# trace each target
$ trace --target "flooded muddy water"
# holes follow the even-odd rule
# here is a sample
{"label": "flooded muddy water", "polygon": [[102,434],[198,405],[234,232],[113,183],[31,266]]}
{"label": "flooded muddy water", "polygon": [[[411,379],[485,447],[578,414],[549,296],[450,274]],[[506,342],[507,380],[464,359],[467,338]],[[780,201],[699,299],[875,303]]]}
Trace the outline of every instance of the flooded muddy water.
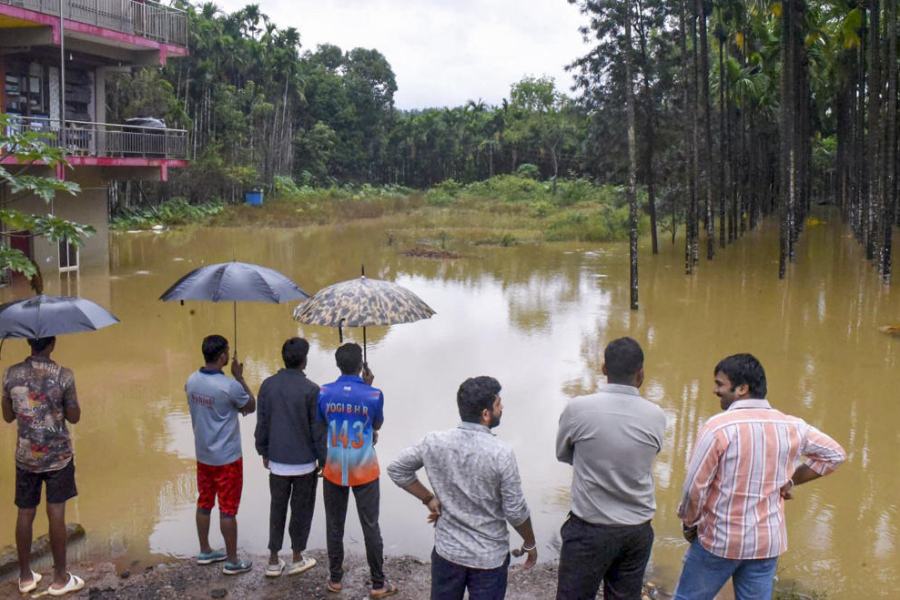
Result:
{"label": "flooded muddy water", "polygon": [[[443,261],[403,257],[387,240],[385,223],[369,222],[337,227],[296,230],[208,229],[113,235],[109,267],[47,280],[47,293],[79,294],[105,305],[123,322],[100,332],[59,337],[55,358],[75,372],[84,418],[73,430],[80,496],[68,506],[68,519],[84,524],[88,538],[76,548],[80,556],[147,562],[195,553],[194,505],[196,489],[191,426],[183,389],[185,378],[201,364],[200,341],[209,332],[232,336],[232,305],[162,303],[156,299],[176,279],[198,265],[235,259],[267,265],[293,278],[308,292],[357,275],[363,262],[369,276],[394,280],[416,292],[438,312],[430,321],[369,330],[369,360],[386,398],[386,420],[377,449],[382,465],[428,431],[456,425],[455,389],[465,377],[489,373],[503,384],[504,419],[497,433],[515,448],[543,559],[555,559],[567,507],[571,468],[555,461],[554,440],[558,415],[570,397],[592,391],[601,380],[600,365],[604,343],[625,334],[639,339],[646,352],[645,395],[660,404],[668,415],[667,439],[655,467],[658,507],[652,568],[656,579],[671,589],[685,548],[675,511],[697,427],[719,408],[712,391],[712,367],[725,354],[746,351],[756,354],[767,368],[771,403],[829,433],[846,447],[850,459],[836,474],[798,489],[787,509],[790,548],[779,564],[779,579],[824,591],[838,599],[894,595],[900,584],[900,478],[895,453],[900,445],[900,340],[878,332],[879,325],[900,324],[900,293],[884,289],[861,258],[859,248],[836,221],[807,229],[788,281],[777,281],[777,231],[756,231],[687,278],[682,273],[682,248],[664,245],[660,257],[641,257],[641,311],[628,310],[627,245],[576,244],[465,249],[462,259]],[[252,388],[280,367],[280,345],[287,336],[304,335],[313,344],[307,374],[320,384],[335,379],[336,330],[298,325],[291,318],[292,305],[239,305],[238,350]],[[433,540],[423,506],[382,477],[382,527],[386,553],[427,556]],[[262,554],[267,544],[268,492],[266,473],[253,448],[254,415],[241,420],[246,481],[239,518],[241,547]],[[13,544],[14,425],[0,427],[0,545]],[[6,341],[0,362],[4,368],[26,356],[25,342]],[[320,496],[309,547],[324,548],[324,517]],[[347,528],[350,551],[361,552],[362,537],[352,509]],[[3,302],[29,293],[16,285],[0,294]],[[46,532],[46,518],[40,516],[35,534]],[[361,331],[351,329],[348,336],[361,341]]]}

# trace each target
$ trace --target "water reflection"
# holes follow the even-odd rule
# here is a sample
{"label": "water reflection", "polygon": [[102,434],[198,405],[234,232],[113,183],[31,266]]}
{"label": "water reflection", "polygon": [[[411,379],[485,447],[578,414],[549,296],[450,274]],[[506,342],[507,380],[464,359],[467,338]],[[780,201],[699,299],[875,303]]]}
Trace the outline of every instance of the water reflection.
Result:
{"label": "water reflection", "polygon": [[[515,448],[544,558],[552,558],[558,546],[558,529],[567,513],[570,469],[554,460],[556,418],[569,398],[592,391],[602,379],[599,369],[605,342],[626,334],[641,340],[647,356],[646,395],[664,407],[668,421],[665,444],[655,468],[658,509],[653,567],[664,579],[676,577],[684,547],[675,513],[686,462],[699,425],[719,408],[711,390],[712,368],[724,354],[747,350],[759,355],[768,371],[772,403],[802,417],[842,441],[851,457],[836,475],[801,489],[787,508],[791,548],[780,565],[779,577],[825,589],[836,597],[874,597],[900,584],[900,568],[896,563],[898,482],[892,454],[897,444],[897,341],[877,332],[877,326],[900,320],[900,295],[884,290],[836,223],[810,229],[801,240],[800,257],[786,282],[777,281],[776,231],[763,230],[724,252],[692,279],[682,276],[682,250],[664,245],[662,256],[641,259],[641,312],[628,311],[626,245],[577,245],[475,249],[459,260],[433,261],[405,257],[385,242],[383,222],[297,230],[194,230],[114,236],[110,267],[49,283],[48,293],[71,289],[108,307],[123,320],[120,325],[90,335],[61,337],[57,359],[75,370],[85,418],[74,430],[81,494],[69,511],[90,533],[83,552],[146,561],[158,555],[189,555],[195,551],[193,441],[183,387],[186,376],[200,364],[199,341],[213,331],[232,337],[231,305],[160,303],[156,298],[176,279],[196,266],[235,259],[268,265],[288,275],[310,293],[336,281],[356,277],[363,263],[370,276],[395,280],[424,298],[438,313],[427,322],[368,330],[370,361],[386,397],[386,420],[378,450],[383,464],[429,430],[447,428],[456,423],[455,389],[465,377],[487,373],[501,380],[506,410],[499,434]],[[238,346],[253,388],[280,367],[280,343],[288,336],[302,334],[312,343],[308,376],[322,384],[338,376],[332,358],[339,339],[334,329],[299,325],[290,319],[293,305],[240,305]],[[387,552],[428,555],[432,532],[417,504],[385,479],[382,524]],[[242,544],[250,552],[265,551],[268,513],[267,477],[252,447],[253,416],[242,421],[246,489],[239,518]],[[12,497],[13,426],[0,430],[0,453],[8,459],[0,483],[0,496]],[[4,367],[25,355],[25,343],[9,341],[3,349]],[[310,540],[313,547],[325,546],[321,499]],[[361,531],[348,519],[349,548],[361,551]],[[0,505],[1,522],[13,523],[14,506]],[[12,542],[12,527],[4,528],[0,544]],[[346,330],[347,336],[360,341],[362,330]],[[4,290],[3,300],[27,290]]]}

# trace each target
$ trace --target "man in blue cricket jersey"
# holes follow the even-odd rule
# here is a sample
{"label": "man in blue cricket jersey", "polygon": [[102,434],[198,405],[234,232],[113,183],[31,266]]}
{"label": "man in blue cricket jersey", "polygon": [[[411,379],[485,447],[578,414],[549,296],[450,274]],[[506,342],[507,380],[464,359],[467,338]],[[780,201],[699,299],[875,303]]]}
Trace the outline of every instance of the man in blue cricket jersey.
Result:
{"label": "man in blue cricket jersey", "polygon": [[397,587],[386,580],[383,571],[383,544],[378,522],[380,498],[379,481],[380,471],[374,447],[382,423],[384,398],[382,392],[371,385],[374,377],[363,361],[362,349],[358,344],[348,343],[339,347],[335,354],[337,365],[342,374],[335,382],[321,386],[319,397],[319,416],[327,424],[327,455],[323,472],[328,556],[330,575],[326,588],[331,592],[340,592],[342,588],[343,538],[349,494],[353,490],[364,538],[372,585],[369,598],[383,598],[397,593]]}

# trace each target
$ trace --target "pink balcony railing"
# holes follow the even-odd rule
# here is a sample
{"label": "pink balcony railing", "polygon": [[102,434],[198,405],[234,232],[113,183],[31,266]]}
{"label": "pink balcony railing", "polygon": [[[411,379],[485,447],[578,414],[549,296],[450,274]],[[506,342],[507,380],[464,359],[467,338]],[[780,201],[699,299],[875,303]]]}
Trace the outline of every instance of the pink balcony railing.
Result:
{"label": "pink balcony railing", "polygon": [[[188,46],[188,30],[187,15],[184,11],[152,1],[128,0],[62,0],[62,6],[66,19],[139,36],[173,45]],[[59,17],[60,0],[0,0],[0,4],[5,4]]]}

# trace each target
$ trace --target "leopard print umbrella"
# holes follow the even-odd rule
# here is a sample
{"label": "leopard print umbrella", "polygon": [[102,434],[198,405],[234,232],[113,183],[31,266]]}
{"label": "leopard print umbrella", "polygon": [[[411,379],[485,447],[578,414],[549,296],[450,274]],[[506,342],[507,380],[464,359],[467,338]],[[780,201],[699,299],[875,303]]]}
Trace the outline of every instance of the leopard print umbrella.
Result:
{"label": "leopard print umbrella", "polygon": [[296,307],[292,315],[295,320],[305,324],[335,327],[359,327],[380,326],[407,323],[429,318],[436,312],[412,292],[401,286],[388,281],[373,279],[363,277],[334,284],[321,290],[311,298]]}

